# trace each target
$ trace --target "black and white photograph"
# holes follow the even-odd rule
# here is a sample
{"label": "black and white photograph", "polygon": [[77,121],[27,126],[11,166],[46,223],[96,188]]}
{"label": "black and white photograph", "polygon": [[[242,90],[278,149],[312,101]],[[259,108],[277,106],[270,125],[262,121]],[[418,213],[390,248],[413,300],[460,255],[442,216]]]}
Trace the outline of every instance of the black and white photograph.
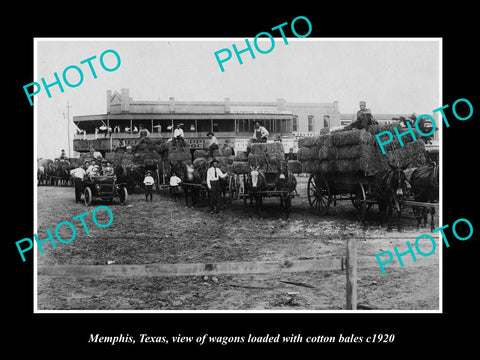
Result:
{"label": "black and white photograph", "polygon": [[2,188],[5,271],[4,304],[7,353],[31,348],[35,357],[63,358],[72,354],[91,357],[182,357],[189,352],[201,358],[213,355],[293,356],[386,356],[408,352],[430,358],[449,349],[469,350],[476,342],[476,331],[468,326],[475,313],[478,235],[476,158],[478,102],[474,11],[464,4],[424,8],[410,4],[334,3],[302,4],[271,3],[261,11],[260,4],[182,4],[176,9],[164,3],[104,3],[60,7],[32,3],[13,14],[15,27],[5,20],[5,72],[4,166]]}
{"label": "black and white photograph", "polygon": [[[34,248],[36,265],[36,311],[208,311],[277,312],[408,311],[433,312],[441,310],[441,240],[439,231],[441,172],[440,112],[441,102],[442,41],[438,38],[400,39],[273,38],[265,35],[254,39],[36,39],[36,74],[42,81],[30,88],[36,107],[36,194],[38,239],[44,241]],[[53,235],[48,239],[47,227]]]}

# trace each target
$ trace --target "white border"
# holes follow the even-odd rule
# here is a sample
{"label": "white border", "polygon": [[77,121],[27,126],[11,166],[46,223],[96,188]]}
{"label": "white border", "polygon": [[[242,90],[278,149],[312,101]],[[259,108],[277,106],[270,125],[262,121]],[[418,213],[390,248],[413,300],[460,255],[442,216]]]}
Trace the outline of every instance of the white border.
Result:
{"label": "white border", "polygon": [[[280,314],[375,314],[381,313],[392,314],[421,313],[432,313],[436,314],[443,313],[443,247],[440,233],[438,237],[439,259],[439,310],[433,310],[39,310],[37,292],[37,251],[34,249],[34,262],[33,266],[34,276],[33,288],[34,294],[34,303],[33,313],[53,314],[60,313],[125,314],[143,314],[147,313],[154,314],[208,314],[221,314],[225,313],[234,314],[257,313]],[[244,41],[244,38],[227,38],[33,38],[34,44],[34,79],[38,79],[37,66],[37,46],[39,41],[132,41]],[[439,41],[439,108],[443,103],[443,80],[442,76],[443,68],[443,38],[439,37],[423,38],[399,38],[395,37],[389,38],[309,38],[295,38],[287,37],[287,41],[381,41]],[[37,217],[37,144],[37,107],[38,97],[34,103],[34,211],[34,229],[38,228]],[[440,193],[439,200],[439,227],[443,226],[443,125],[439,130],[439,158],[441,174],[439,188]],[[281,37],[275,37],[275,41],[284,41]],[[268,39],[258,39],[262,41]]]}

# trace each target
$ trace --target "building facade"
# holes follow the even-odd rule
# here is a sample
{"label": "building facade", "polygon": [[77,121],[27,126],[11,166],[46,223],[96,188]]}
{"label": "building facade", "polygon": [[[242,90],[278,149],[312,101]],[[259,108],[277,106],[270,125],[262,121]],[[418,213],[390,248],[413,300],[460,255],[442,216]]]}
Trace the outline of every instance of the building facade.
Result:
{"label": "building facade", "polygon": [[307,133],[318,134],[321,128],[339,125],[338,102],[328,103],[289,103],[283,99],[278,99],[274,102],[233,102],[228,98],[218,102],[178,101],[172,97],[167,101],[135,101],[130,97],[129,89],[122,89],[120,93],[108,90],[106,96],[106,113],[97,115],[74,116],[73,120],[80,131],[74,136],[73,149],[78,152],[86,152],[92,148],[105,151],[113,151],[122,139],[128,145],[134,145],[138,138],[138,130],[141,125],[151,133],[151,137],[163,138],[167,139],[172,137],[173,130],[178,124],[182,123],[186,141],[192,149],[205,147],[208,140],[207,132],[213,131],[220,142],[239,150],[245,150],[248,139],[253,134],[254,122],[259,121],[270,133],[270,139],[282,140],[286,152],[292,147],[296,148],[294,139]]}

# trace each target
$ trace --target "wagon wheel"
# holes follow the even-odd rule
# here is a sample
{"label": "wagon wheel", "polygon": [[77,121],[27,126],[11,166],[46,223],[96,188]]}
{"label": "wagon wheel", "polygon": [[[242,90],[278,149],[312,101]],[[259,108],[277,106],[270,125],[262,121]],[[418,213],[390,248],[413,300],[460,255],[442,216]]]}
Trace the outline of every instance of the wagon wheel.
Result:
{"label": "wagon wheel", "polygon": [[366,220],[366,215],[368,211],[372,208],[373,204],[374,203],[368,203],[367,200],[367,195],[364,186],[360,182],[355,193],[351,193],[351,201],[353,205],[358,211],[360,221],[363,222]]}
{"label": "wagon wheel", "polygon": [[120,189],[119,195],[120,203],[121,205],[125,205],[127,203],[128,199],[128,192],[125,186]]}
{"label": "wagon wheel", "polygon": [[89,188],[91,187],[86,187],[84,191],[84,202],[86,206],[90,206],[92,202],[92,198],[93,198],[91,189]]}
{"label": "wagon wheel", "polygon": [[366,202],[367,198],[365,189],[363,185],[359,183],[358,189],[357,187],[356,192],[352,193],[350,193],[350,199],[352,203],[352,204],[357,210],[362,205],[366,205],[366,210],[368,211],[373,207],[373,203],[369,202],[371,203]]}
{"label": "wagon wheel", "polygon": [[307,195],[310,206],[317,212],[321,215],[326,215],[328,211],[328,208],[331,202],[331,196],[329,186],[327,180],[323,175],[319,174],[311,174],[311,175],[308,181],[307,190]]}

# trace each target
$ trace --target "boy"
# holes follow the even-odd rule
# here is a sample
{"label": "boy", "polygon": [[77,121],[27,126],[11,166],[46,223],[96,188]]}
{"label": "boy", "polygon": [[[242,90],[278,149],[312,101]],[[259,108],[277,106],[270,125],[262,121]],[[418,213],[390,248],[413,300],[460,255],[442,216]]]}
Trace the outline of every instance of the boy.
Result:
{"label": "boy", "polygon": [[177,176],[175,172],[174,172],[171,177],[170,180],[170,190],[173,197],[175,201],[180,200],[179,190],[178,189],[180,184],[182,180]]}
{"label": "boy", "polygon": [[152,203],[153,186],[155,182],[153,177],[151,175],[151,171],[147,171],[143,182],[144,182],[145,186],[145,194],[146,198],[145,201],[148,201],[148,196],[150,196],[150,200]]}

